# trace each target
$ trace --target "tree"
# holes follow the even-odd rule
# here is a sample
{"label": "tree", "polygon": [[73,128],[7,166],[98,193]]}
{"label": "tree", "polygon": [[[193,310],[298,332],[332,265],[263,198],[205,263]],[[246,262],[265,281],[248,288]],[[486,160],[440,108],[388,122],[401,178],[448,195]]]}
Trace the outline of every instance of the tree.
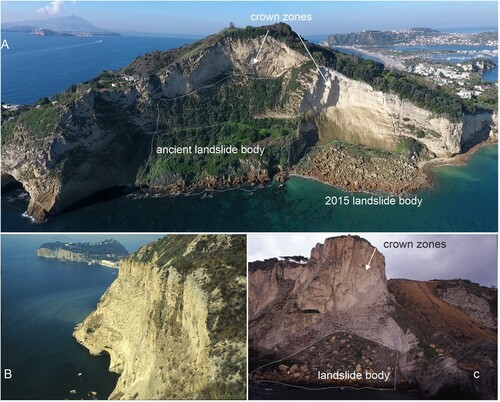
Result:
{"label": "tree", "polygon": [[41,98],[37,101],[35,105],[43,106],[47,105],[51,103],[49,99],[46,97],[42,97],[44,98]]}
{"label": "tree", "polygon": [[229,24],[229,28],[233,29],[237,27],[235,25],[234,22],[230,22]]}

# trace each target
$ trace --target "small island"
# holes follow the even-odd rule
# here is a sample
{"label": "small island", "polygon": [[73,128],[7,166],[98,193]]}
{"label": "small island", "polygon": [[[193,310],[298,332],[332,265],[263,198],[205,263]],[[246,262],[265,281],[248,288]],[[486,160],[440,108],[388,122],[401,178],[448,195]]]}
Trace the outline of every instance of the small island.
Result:
{"label": "small island", "polygon": [[74,243],[57,242],[43,243],[37,250],[37,256],[50,259],[57,259],[62,261],[81,262],[90,265],[100,265],[114,268],[118,268],[120,260],[129,254],[125,247],[117,241],[112,239],[108,239],[100,242]]}

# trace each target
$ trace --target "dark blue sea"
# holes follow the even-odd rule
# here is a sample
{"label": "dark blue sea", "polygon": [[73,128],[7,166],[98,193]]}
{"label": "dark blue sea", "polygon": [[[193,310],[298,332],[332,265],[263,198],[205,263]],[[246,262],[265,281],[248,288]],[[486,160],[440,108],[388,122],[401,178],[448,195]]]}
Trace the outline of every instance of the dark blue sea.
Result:
{"label": "dark blue sea", "polygon": [[[46,224],[36,225],[21,216],[27,205],[19,190],[4,193],[2,199],[2,230],[7,232],[30,231],[134,231],[138,232],[149,231],[242,231],[394,231],[398,232],[421,231],[493,232],[497,230],[498,146],[492,145],[484,147],[474,154],[466,166],[448,166],[435,169],[435,187],[417,194],[424,199],[421,207],[325,207],[325,196],[350,194],[335,188],[307,179],[291,178],[282,189],[276,186],[251,193],[238,190],[214,194],[213,198],[191,197],[135,199],[127,195],[99,198],[99,202],[90,202],[51,218]],[[189,39],[152,37],[40,37],[27,34],[6,33],[4,37],[10,41],[11,50],[2,50],[2,101],[10,103],[30,103],[44,96],[49,96],[66,89],[69,85],[90,79],[104,69],[116,69],[124,66],[137,56],[151,50],[165,50],[193,40]]]}
{"label": "dark blue sea", "polygon": [[[117,276],[119,270],[98,266],[44,259],[36,257],[36,249],[42,244],[49,241],[73,241],[82,242],[103,240],[111,236],[99,235],[2,235],[2,254],[1,309],[2,317],[1,358],[2,374],[6,368],[12,370],[13,378],[8,380],[2,378],[1,399],[50,399],[54,400],[73,399],[91,399],[91,392],[97,392],[97,399],[106,399],[115,387],[118,375],[108,371],[109,361],[108,356],[92,357],[87,350],[76,342],[72,336],[73,328],[94,310],[100,298]],[[154,235],[113,236],[131,252],[159,237]]]}
{"label": "dark blue sea", "polygon": [[193,41],[195,39],[183,38],[119,36],[115,37],[98,36],[92,37],[61,37],[39,36],[23,33],[2,32],[3,39],[7,39],[10,49],[2,49],[2,62],[1,87],[2,102],[16,104],[30,104],[42,97],[48,97],[63,91],[73,84],[81,83],[94,77],[103,70],[112,70],[121,68],[133,61],[136,57],[151,51],[174,48]]}

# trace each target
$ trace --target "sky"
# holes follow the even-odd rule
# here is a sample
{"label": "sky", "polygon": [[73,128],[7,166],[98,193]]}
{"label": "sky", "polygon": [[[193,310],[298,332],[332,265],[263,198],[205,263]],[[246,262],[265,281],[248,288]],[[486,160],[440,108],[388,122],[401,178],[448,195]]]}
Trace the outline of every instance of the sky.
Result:
{"label": "sky", "polygon": [[[401,278],[419,280],[444,279],[467,279],[485,286],[497,285],[497,235],[441,235],[425,234],[421,235],[413,234],[377,234],[369,233],[357,235],[368,240],[386,257],[386,278]],[[318,243],[324,243],[325,238],[338,236],[339,234],[276,234],[248,235],[248,260],[253,261],[282,256],[301,255],[309,257],[312,248]],[[446,249],[392,249],[384,248],[384,242],[407,242],[411,240],[416,248],[417,241],[446,241]]]}
{"label": "sky", "polygon": [[85,19],[94,25],[108,30],[129,30],[148,33],[199,35],[205,35],[217,32],[232,22],[241,28],[250,25],[266,25],[251,20],[252,14],[278,14],[282,21],[282,14],[311,14],[312,20],[308,22],[294,22],[290,23],[295,31],[303,35],[322,35],[371,29],[387,30],[414,27],[426,27],[445,30],[451,28],[496,27],[498,23],[498,3],[494,1],[447,1],[441,2],[419,1],[392,1],[388,2],[376,1],[363,2],[359,1],[311,1],[307,2],[297,1],[267,2],[263,1],[225,2],[206,1],[202,2],[146,1],[69,1],[55,0],[51,2],[1,1],[2,21],[6,22],[62,16],[76,15]]}

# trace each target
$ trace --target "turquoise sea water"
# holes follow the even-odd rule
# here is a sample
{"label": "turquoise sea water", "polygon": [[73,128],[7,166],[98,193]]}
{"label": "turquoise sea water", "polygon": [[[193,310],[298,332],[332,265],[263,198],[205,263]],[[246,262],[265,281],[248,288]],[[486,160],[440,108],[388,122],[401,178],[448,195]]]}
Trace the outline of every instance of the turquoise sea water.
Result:
{"label": "turquoise sea water", "polygon": [[[128,196],[121,196],[84,206],[50,218],[45,224],[32,224],[29,219],[21,217],[27,205],[27,201],[17,199],[18,192],[11,192],[2,198],[2,227],[4,231],[217,231],[223,232],[350,231],[392,231],[396,232],[415,231],[493,232],[497,230],[498,154],[497,144],[483,147],[473,154],[466,166],[443,166],[435,169],[435,187],[417,193],[423,200],[420,208],[412,206],[325,206],[325,197],[351,194],[315,181],[297,177],[290,178],[283,189],[275,186],[250,193],[235,189],[224,193],[214,193],[213,198],[203,198],[199,196],[188,196],[134,199]],[[356,194],[360,197],[369,197],[369,194]]]}
{"label": "turquoise sea water", "polygon": [[[199,196],[135,199],[125,196],[100,198],[99,202],[89,203],[49,219],[48,223],[36,225],[21,216],[27,205],[26,199],[18,199],[19,191],[2,193],[2,230],[7,232],[32,231],[274,231],[497,231],[497,145],[491,145],[483,148],[474,154],[466,166],[437,168],[434,189],[418,193],[423,199],[422,207],[381,207],[325,206],[325,197],[347,193],[315,181],[292,177],[283,189],[275,186],[251,193],[237,190],[214,194],[212,199]],[[25,34],[6,33],[4,37],[10,40],[11,50],[2,52],[2,101],[10,103],[28,103],[63,90],[72,84],[89,79],[105,68],[118,68],[124,66],[138,55],[151,50],[165,50],[193,40],[174,38],[104,37],[102,42],[94,43],[102,38],[54,37],[41,37]]]}
{"label": "turquoise sea water", "polygon": [[[2,283],[1,287],[2,337],[2,351],[1,358],[2,370],[11,368],[13,376],[9,381],[2,378],[2,399],[90,399],[90,391],[97,392],[97,399],[106,399],[115,386],[118,375],[108,371],[109,361],[108,356],[92,357],[87,350],[76,342],[72,336],[73,328],[94,310],[101,296],[117,276],[118,270],[105,267],[43,259],[36,256],[36,249],[46,241],[91,241],[104,240],[106,236],[16,235],[2,235]],[[128,236],[128,241],[119,238],[130,252],[152,240],[152,236]]]}

